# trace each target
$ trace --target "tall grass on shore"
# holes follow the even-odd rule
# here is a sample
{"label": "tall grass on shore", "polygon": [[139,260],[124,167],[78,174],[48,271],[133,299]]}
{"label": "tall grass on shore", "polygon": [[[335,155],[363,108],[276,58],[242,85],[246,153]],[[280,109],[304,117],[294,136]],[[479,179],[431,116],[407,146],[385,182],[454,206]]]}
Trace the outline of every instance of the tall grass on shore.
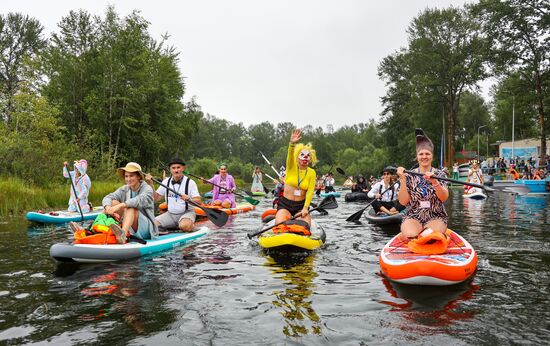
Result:
{"label": "tall grass on shore", "polygon": [[[4,177],[0,179],[0,216],[13,216],[20,215],[28,211],[37,210],[62,210],[67,208],[71,186],[67,179],[66,184],[52,184],[48,186],[40,186],[30,185],[21,179],[12,177]],[[92,181],[92,187],[90,193],[89,200],[94,206],[100,205],[103,197],[114,190],[122,184],[116,181]]]}
{"label": "tall grass on shore", "polygon": [[[5,216],[18,216],[30,211],[42,210],[46,211],[57,210],[62,210],[67,208],[71,186],[68,180],[61,184],[53,183],[47,186],[30,185],[21,179],[13,177],[2,177],[0,180],[0,217]],[[89,200],[93,206],[99,206],[104,196],[114,191],[124,183],[119,180],[111,181],[92,181],[92,186],[90,191]],[[212,186],[198,181],[199,192],[203,193],[211,190]],[[155,183],[155,190],[158,186]]]}

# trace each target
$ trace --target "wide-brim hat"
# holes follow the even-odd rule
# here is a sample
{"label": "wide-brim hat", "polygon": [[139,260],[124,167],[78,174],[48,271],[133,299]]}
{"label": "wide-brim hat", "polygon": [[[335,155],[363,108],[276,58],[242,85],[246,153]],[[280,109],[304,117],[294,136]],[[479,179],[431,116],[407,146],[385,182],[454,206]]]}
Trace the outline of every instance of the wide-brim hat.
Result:
{"label": "wide-brim hat", "polygon": [[128,162],[125,167],[121,167],[117,169],[117,175],[122,179],[124,179],[125,172],[135,172],[139,174],[142,180],[143,178],[144,180],[144,174],[141,167],[138,163],[134,162]]}
{"label": "wide-brim hat", "polygon": [[182,159],[175,157],[177,158],[172,158],[168,164],[168,168],[169,167],[174,164],[179,164],[184,166],[186,165],[184,161]]}

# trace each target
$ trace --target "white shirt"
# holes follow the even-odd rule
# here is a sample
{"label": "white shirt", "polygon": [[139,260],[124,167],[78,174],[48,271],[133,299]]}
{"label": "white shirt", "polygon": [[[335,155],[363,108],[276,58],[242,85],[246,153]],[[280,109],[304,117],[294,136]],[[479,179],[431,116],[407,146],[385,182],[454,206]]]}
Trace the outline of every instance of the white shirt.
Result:
{"label": "white shirt", "polygon": [[398,185],[396,184],[394,185],[393,198],[392,200],[392,193],[391,184],[386,186],[384,181],[382,180],[373,185],[371,189],[368,193],[368,197],[371,198],[375,198],[376,194],[384,192],[380,200],[386,202],[390,202],[396,200],[398,195]]}
{"label": "white shirt", "polygon": [[[183,214],[186,210],[186,204],[183,199],[172,192],[168,190],[168,197],[167,201],[168,207],[168,212],[175,214]],[[186,182],[189,178],[184,175],[180,183],[173,184],[173,179],[170,179],[170,186],[168,183],[169,178],[164,179],[162,182],[163,184],[168,186],[177,192],[181,194],[185,194],[185,188]],[[189,180],[188,194],[190,198],[200,197],[196,183],[192,180]],[[166,187],[160,186],[156,191],[158,194],[166,197]]]}
{"label": "white shirt", "polygon": [[335,182],[334,178],[326,178],[324,182],[324,185],[327,186],[333,186]]}

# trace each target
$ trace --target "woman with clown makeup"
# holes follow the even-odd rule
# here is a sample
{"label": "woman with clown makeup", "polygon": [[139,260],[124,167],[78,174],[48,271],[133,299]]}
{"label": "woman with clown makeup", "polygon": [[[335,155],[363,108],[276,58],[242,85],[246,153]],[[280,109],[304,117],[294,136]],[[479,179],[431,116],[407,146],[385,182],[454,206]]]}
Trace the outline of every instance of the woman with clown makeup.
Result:
{"label": "woman with clown makeup", "polygon": [[311,225],[311,219],[308,211],[314,192],[316,177],[316,171],[309,167],[310,164],[314,165],[317,161],[315,151],[309,143],[305,145],[301,143],[297,144],[301,137],[301,129],[295,129],[292,133],[288,150],[286,165],[286,173],[284,193],[280,198],[277,206],[276,223],[279,223],[289,219],[295,215],[300,214],[299,220],[303,220]]}

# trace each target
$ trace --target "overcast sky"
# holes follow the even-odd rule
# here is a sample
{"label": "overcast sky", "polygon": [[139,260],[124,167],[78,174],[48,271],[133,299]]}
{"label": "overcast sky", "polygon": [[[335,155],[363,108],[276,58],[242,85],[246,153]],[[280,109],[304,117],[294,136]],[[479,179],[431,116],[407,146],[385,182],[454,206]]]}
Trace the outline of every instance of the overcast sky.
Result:
{"label": "overcast sky", "polygon": [[426,8],[461,6],[467,1],[455,0],[388,0],[382,1],[356,0],[352,1],[250,0],[144,1],[62,0],[46,1],[2,0],[2,13],[19,12],[35,17],[44,25],[48,34],[57,30],[57,23],[71,10],[83,9],[91,13],[103,16],[107,6],[113,3],[118,14],[124,16],[136,9],[151,23],[150,32],[157,39],[166,32],[171,36],[169,41],[180,53],[180,67],[186,83],[186,101],[194,95],[205,113],[248,125],[267,120],[275,123],[289,121],[299,126],[310,124],[316,126],[331,124],[338,127],[379,118],[382,107],[379,98],[385,94],[385,84],[377,78],[377,69],[381,59],[407,44],[406,29],[413,18]]}

